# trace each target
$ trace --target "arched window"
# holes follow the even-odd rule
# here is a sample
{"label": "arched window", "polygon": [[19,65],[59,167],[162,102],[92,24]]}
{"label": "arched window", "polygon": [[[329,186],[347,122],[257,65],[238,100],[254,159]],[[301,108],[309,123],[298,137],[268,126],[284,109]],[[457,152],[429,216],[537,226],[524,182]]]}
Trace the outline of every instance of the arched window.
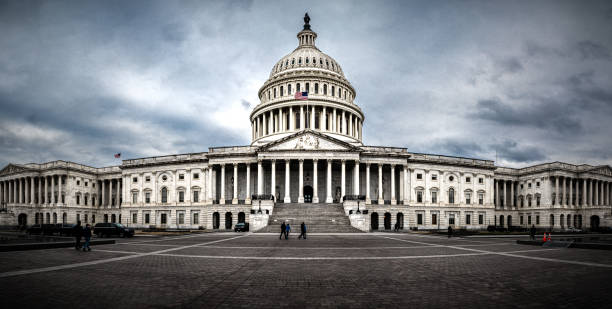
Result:
{"label": "arched window", "polygon": [[293,58],[291,64],[294,65],[295,63],[295,58]]}
{"label": "arched window", "polygon": [[286,68],[289,64],[289,60],[287,58],[285,65]]}
{"label": "arched window", "polygon": [[162,188],[161,192],[162,198],[162,203],[167,203],[167,198],[168,198],[167,194],[168,196],[167,188],[163,187],[165,188]]}
{"label": "arched window", "polygon": [[320,57],[320,61],[319,62],[321,66],[323,65],[323,61]]}
{"label": "arched window", "polygon": [[273,91],[273,97],[276,98],[277,96],[277,91],[276,90],[278,89],[274,88]]}
{"label": "arched window", "polygon": [[306,64],[309,64],[309,58],[307,57],[305,58]]}
{"label": "arched window", "polygon": [[290,95],[292,93],[291,88],[292,90],[291,85],[292,84],[288,84],[287,88],[288,90],[288,94]]}
{"label": "arched window", "polygon": [[325,83],[323,86],[323,94],[326,95],[327,95],[327,86]]}
{"label": "arched window", "polygon": [[326,62],[326,67],[329,68],[329,64],[328,60],[324,61]]}
{"label": "arched window", "polygon": [[284,94],[284,86],[280,86],[280,96],[282,97]]}
{"label": "arched window", "polygon": [[450,204],[454,204],[454,197],[455,193],[453,188],[450,188],[448,192],[449,196],[449,202]]}
{"label": "arched window", "polygon": [[312,60],[313,65],[316,65],[316,58],[313,57]]}
{"label": "arched window", "polygon": [[305,86],[305,91],[308,92],[309,92],[309,83],[306,83]]}
{"label": "arched window", "polygon": [[302,63],[302,59],[300,56],[298,63],[301,65]]}
{"label": "arched window", "polygon": [[300,87],[301,89],[300,84],[301,83],[297,83],[296,86],[296,92],[300,92]]}
{"label": "arched window", "polygon": [[318,94],[319,89],[318,88],[318,83],[315,83],[314,90],[315,94]]}
{"label": "arched window", "polygon": [[333,86],[331,86],[331,96],[335,96],[335,87]]}

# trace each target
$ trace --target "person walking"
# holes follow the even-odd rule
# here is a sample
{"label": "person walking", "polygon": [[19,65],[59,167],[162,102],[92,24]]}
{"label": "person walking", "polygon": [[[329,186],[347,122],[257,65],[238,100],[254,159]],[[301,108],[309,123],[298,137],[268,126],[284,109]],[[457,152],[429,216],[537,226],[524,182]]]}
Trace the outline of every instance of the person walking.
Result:
{"label": "person walking", "polygon": [[451,238],[452,236],[453,230],[451,226],[449,224],[448,229],[448,238]]}
{"label": "person walking", "polygon": [[286,224],[285,235],[285,239],[287,240],[289,236],[289,234],[291,230],[290,224],[288,223]]}
{"label": "person walking", "polygon": [[77,223],[73,228],[73,235],[75,238],[75,248],[76,250],[80,250],[81,248],[81,238],[83,233],[83,229],[81,225],[81,221],[77,221]]}
{"label": "person walking", "polygon": [[282,239],[285,234],[286,230],[286,225],[284,221],[281,225],[281,233],[279,237],[279,239]]}
{"label": "person walking", "polygon": [[536,230],[535,225],[532,225],[531,229],[530,227],[530,238],[531,240],[535,240],[535,238]]}
{"label": "person walking", "polygon": [[302,239],[306,239],[306,226],[304,222],[302,222],[300,228],[301,226],[301,233],[298,238],[299,239],[304,238]]}
{"label": "person walking", "polygon": [[83,246],[83,251],[91,251],[90,244],[90,240],[92,235],[91,228],[90,224],[86,224],[86,226],[83,230],[83,236],[85,240],[85,242]]}

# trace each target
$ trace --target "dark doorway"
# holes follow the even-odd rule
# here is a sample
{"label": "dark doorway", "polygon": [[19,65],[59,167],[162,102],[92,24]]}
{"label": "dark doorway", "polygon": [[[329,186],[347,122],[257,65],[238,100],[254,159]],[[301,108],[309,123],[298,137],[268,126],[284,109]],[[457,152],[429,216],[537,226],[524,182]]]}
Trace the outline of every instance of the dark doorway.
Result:
{"label": "dark doorway", "polygon": [[116,223],[116,216],[117,215],[113,214],[111,216],[111,223]]}
{"label": "dark doorway", "polygon": [[27,224],[27,215],[23,213],[18,216],[18,225],[21,226],[26,226]]}
{"label": "dark doorway", "polygon": [[384,214],[384,226],[385,230],[390,230],[391,228],[391,214],[387,212],[387,213]]}
{"label": "dark doorway", "polygon": [[594,215],[590,217],[591,226],[591,230],[595,231],[599,230],[599,226],[600,222],[599,216]]}
{"label": "dark doorway", "polygon": [[225,229],[231,229],[232,227],[232,213],[230,212],[226,212],[225,217]]}
{"label": "dark doorway", "polygon": [[220,216],[218,212],[214,212],[216,213],[213,213],[213,229],[219,229],[220,223]]}
{"label": "dark doorway", "polygon": [[502,214],[499,219],[500,227],[504,227],[504,217]]}
{"label": "dark doorway", "polygon": [[104,223],[108,223],[108,214],[104,214]]}
{"label": "dark doorway", "polygon": [[512,227],[512,216],[510,215],[508,215],[507,220],[507,227],[510,228]]}
{"label": "dark doorway", "polygon": [[305,185],[303,189],[304,193],[304,202],[307,203],[312,203],[313,189],[312,187],[307,185],[306,187]]}
{"label": "dark doorway", "polygon": [[404,227],[404,216],[401,212],[397,214],[396,224],[397,222],[399,229],[403,229]]}
{"label": "dark doorway", "polygon": [[374,212],[371,215],[371,229],[374,230],[378,230],[378,213]]}
{"label": "dark doorway", "polygon": [[245,223],[245,213],[243,212],[239,212],[238,217],[238,223]]}

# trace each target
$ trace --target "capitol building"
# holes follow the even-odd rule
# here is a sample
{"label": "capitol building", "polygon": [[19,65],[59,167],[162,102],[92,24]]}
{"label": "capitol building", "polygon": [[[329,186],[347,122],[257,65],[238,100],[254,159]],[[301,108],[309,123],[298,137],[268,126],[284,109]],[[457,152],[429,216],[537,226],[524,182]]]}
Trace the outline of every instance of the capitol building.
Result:
{"label": "capitol building", "polygon": [[306,15],[304,29],[297,34],[298,47],[273,65],[269,77],[258,91],[260,102],[250,113],[251,145],[224,147],[210,147],[207,152],[129,159],[122,161],[121,165],[96,168],[62,160],[43,163],[10,163],[0,171],[0,225],[11,226],[47,223],[73,223],[79,220],[84,223],[115,222],[138,228],[199,229],[231,229],[239,222],[249,222],[251,230],[274,231],[283,220],[297,225],[304,221],[316,232],[389,230],[395,228],[424,230],[453,228],[480,230],[489,226],[508,227],[532,227],[562,231],[570,228],[593,229],[612,225],[611,207],[612,169],[608,166],[578,165],[554,162],[519,168],[502,167],[489,160],[417,153],[401,147],[363,145],[363,126],[366,116],[356,101],[357,94],[337,61],[316,47],[317,34],[312,30]]}

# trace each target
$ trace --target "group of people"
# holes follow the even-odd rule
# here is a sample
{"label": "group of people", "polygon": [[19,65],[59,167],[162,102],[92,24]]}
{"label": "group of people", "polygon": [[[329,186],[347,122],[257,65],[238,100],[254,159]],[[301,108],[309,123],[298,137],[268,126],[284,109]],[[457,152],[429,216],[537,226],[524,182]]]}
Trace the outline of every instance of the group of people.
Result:
{"label": "group of people", "polygon": [[[87,225],[83,228],[80,221],[78,221],[76,225],[73,228],[73,234],[75,238],[75,249],[78,250],[82,249],[84,251],[91,251],[90,244],[90,242],[92,234],[92,230],[90,224],[85,224]],[[82,247],[81,245],[81,239],[84,237],[85,241]]]}
{"label": "group of people", "polygon": [[[285,238],[286,241],[289,237],[289,234],[291,230],[291,227],[289,223],[282,222],[281,227],[281,233],[279,237],[279,239]],[[302,222],[300,226],[300,228],[301,232],[297,239],[302,239],[300,238],[306,239],[306,226],[304,222]]]}

